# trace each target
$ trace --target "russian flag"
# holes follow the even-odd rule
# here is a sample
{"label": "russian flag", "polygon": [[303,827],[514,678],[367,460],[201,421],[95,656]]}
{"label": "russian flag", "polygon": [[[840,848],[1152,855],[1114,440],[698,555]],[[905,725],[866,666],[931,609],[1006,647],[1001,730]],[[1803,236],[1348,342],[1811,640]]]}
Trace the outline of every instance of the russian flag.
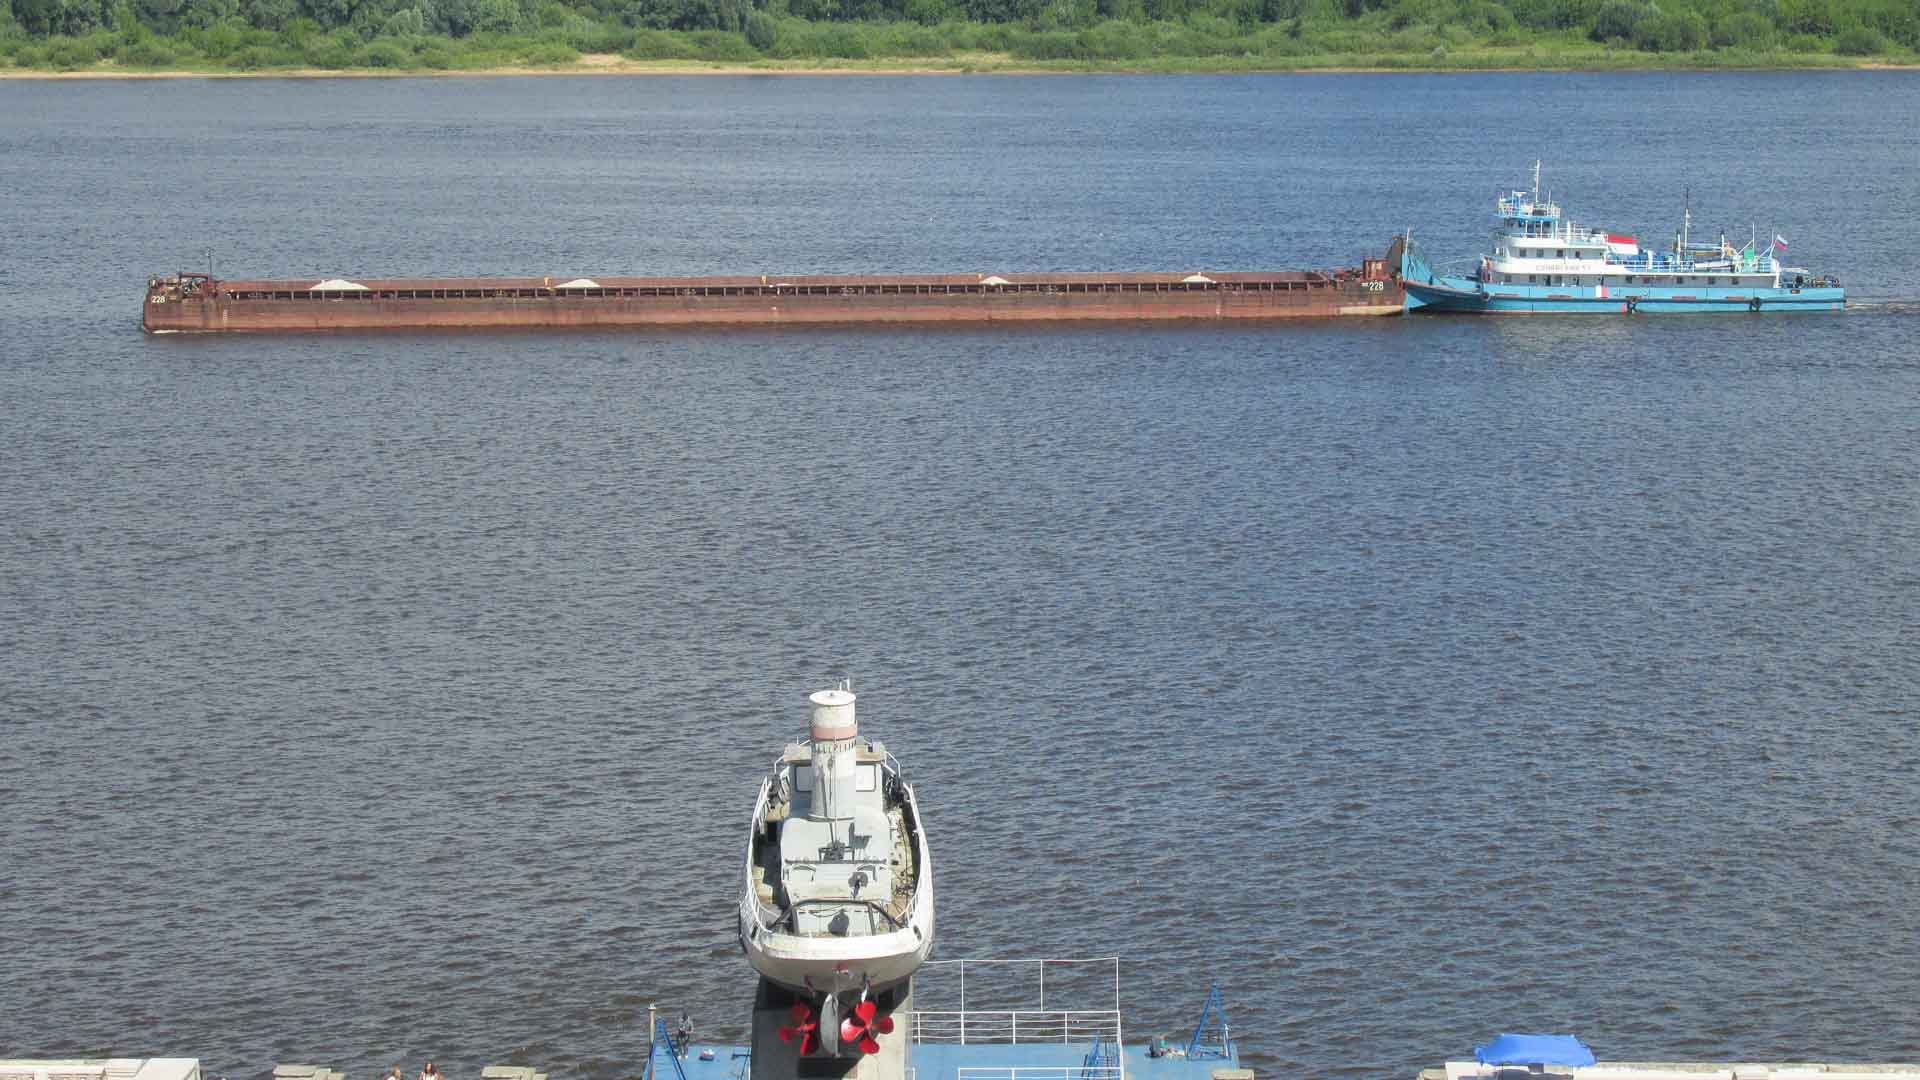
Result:
{"label": "russian flag", "polygon": [[1632,236],[1608,233],[1606,237],[1607,246],[1610,253],[1623,256],[1630,256],[1638,254],[1639,250],[1636,238]]}
{"label": "russian flag", "polygon": [[1773,249],[1784,251],[1788,249],[1788,242],[1781,236],[1777,233],[1773,239]]}

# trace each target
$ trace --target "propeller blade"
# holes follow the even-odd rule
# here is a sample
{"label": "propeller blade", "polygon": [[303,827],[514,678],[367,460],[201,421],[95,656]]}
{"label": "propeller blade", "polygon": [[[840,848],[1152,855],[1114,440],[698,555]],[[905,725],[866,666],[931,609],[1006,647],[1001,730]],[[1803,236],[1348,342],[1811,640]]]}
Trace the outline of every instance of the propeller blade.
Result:
{"label": "propeller blade", "polygon": [[871,1055],[879,1052],[880,1046],[878,1042],[869,1035],[860,1039],[859,1046],[860,1050],[865,1054]]}
{"label": "propeller blade", "polygon": [[857,1003],[854,1009],[855,1014],[863,1024],[871,1024],[877,1012],[877,1004],[870,1000],[863,1000]]}
{"label": "propeller blade", "polygon": [[893,1032],[894,1028],[894,1021],[890,1015],[884,1015],[878,1017],[872,1026],[874,1030],[881,1034],[889,1034]]}
{"label": "propeller blade", "polygon": [[791,1027],[782,1026],[777,1029],[777,1035],[782,1042],[791,1042],[795,1034],[795,1029]]}
{"label": "propeller blade", "polygon": [[858,1024],[853,1018],[849,1018],[840,1025],[840,1033],[841,1041],[845,1043],[852,1043],[863,1039],[865,1035],[864,1025]]}
{"label": "propeller blade", "polygon": [[805,1032],[799,1052],[802,1056],[811,1055],[817,1050],[819,1043],[812,1029]]}
{"label": "propeller blade", "polygon": [[795,1024],[804,1024],[813,1017],[813,1009],[805,1001],[797,1001],[790,1010],[790,1014]]}

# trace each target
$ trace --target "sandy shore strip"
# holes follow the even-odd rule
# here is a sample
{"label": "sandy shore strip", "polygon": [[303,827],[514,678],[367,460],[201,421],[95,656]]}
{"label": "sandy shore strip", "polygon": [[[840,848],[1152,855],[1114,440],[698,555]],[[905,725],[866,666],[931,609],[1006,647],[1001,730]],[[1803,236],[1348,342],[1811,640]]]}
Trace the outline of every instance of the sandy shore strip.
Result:
{"label": "sandy shore strip", "polygon": [[909,59],[869,66],[837,66],[793,62],[727,63],[690,60],[631,60],[616,54],[583,54],[578,62],[562,65],[530,66],[521,65],[456,69],[409,69],[394,71],[361,69],[281,68],[244,71],[219,69],[203,70],[146,70],[117,68],[108,63],[87,69],[60,71],[0,68],[0,79],[86,80],[91,79],[314,78],[377,78],[620,75],[812,75],[835,76],[882,75],[953,75],[969,73],[1054,74],[1073,72],[1013,66],[1009,57],[940,58]]}

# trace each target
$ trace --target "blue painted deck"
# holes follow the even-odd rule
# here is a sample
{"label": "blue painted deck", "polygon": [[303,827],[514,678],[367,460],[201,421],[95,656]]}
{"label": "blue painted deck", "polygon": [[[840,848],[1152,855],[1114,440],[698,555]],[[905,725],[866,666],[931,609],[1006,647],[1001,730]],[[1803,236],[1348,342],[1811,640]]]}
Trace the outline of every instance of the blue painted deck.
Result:
{"label": "blue painted deck", "polygon": [[[728,1046],[695,1042],[680,1061],[681,1071],[688,1080],[745,1080],[749,1073],[750,1052],[747,1046]],[[656,1049],[647,1066],[647,1075],[655,1080],[677,1080],[673,1067],[665,1058],[665,1051]]]}
{"label": "blue painted deck", "polygon": [[[908,1064],[915,1080],[959,1080],[961,1068],[1001,1070],[1000,1078],[1010,1075],[1010,1070],[1054,1069],[1062,1080],[1072,1080],[1079,1074],[1089,1048],[1086,1044],[1024,1043],[965,1044],[925,1043],[910,1046]],[[1225,1058],[1150,1057],[1146,1044],[1124,1048],[1124,1074],[1131,1080],[1209,1080],[1214,1069],[1240,1067],[1236,1051]],[[749,1074],[750,1052],[748,1047],[695,1043],[679,1063],[687,1080],[744,1080]],[[678,1080],[661,1050],[658,1070],[652,1080]]]}
{"label": "blue painted deck", "polygon": [[[1210,986],[1194,1027],[1177,1044],[1163,1038],[1117,1049],[1115,1043],[1122,1033],[1117,956],[1090,960],[1039,960],[933,961],[924,973],[954,972],[963,996],[967,963],[1005,971],[1008,965],[1032,965],[1040,1003],[1046,1002],[1048,970],[1056,972],[1052,985],[1057,1005],[1064,981],[1072,996],[1075,976],[1061,972],[1090,972],[1098,980],[1098,969],[1112,965],[1112,1009],[1042,1010],[916,1009],[908,1006],[890,1014],[895,1022],[866,1075],[896,1080],[1212,1080],[1215,1070],[1241,1068],[1218,985]],[[666,1018],[656,1013],[646,1070],[647,1080],[752,1080],[754,1065],[751,1046],[695,1043],[678,1055]],[[775,1037],[788,1014],[778,1003],[767,1004],[764,984],[754,1015],[754,1038],[764,1051],[761,1080],[795,1080],[795,1073],[812,1073],[791,1045],[758,1041]],[[1076,993],[1107,1003],[1107,994],[1082,981]]]}
{"label": "blue painted deck", "polygon": [[[921,1044],[911,1047],[910,1062],[917,1080],[959,1080],[961,1068],[1007,1069],[1056,1068],[1069,1080],[1079,1073],[1089,1047],[1083,1044],[1022,1043],[977,1045]],[[1123,1074],[1131,1080],[1208,1080],[1214,1068],[1238,1068],[1237,1058],[1189,1058],[1182,1056],[1149,1057],[1145,1044],[1123,1048]]]}

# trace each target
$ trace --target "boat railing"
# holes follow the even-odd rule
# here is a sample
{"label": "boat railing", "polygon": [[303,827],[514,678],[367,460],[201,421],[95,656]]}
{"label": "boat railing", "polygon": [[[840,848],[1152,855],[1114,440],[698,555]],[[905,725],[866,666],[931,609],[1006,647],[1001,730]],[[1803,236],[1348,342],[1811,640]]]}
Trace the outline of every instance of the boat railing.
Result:
{"label": "boat railing", "polygon": [[1698,269],[1724,270],[1731,273],[1772,274],[1776,268],[1775,261],[1768,255],[1756,255],[1750,265],[1738,254],[1731,257],[1723,256],[1709,260],[1697,260],[1690,257],[1683,258],[1643,249],[1639,254],[1628,256],[1608,255],[1606,264],[1630,271],[1647,272],[1689,272]]}
{"label": "boat railing", "polygon": [[[862,899],[834,898],[817,898],[798,901],[788,908],[777,925],[784,925],[788,932],[807,937],[877,936],[905,929],[905,923],[879,902]],[[822,908],[831,910],[837,915],[859,911],[867,916],[867,927],[863,932],[848,925],[838,930],[805,931],[799,927],[799,914],[810,908]]]}
{"label": "boat railing", "polygon": [[1499,197],[1497,203],[1499,211],[1503,217],[1514,218],[1531,218],[1537,220],[1547,218],[1557,218],[1561,212],[1558,204],[1548,200],[1539,200],[1528,197],[1527,192],[1515,192],[1509,195]]}
{"label": "boat railing", "polygon": [[[754,937],[770,932],[799,933],[796,923],[796,904],[783,909],[769,907],[761,903],[756,893],[752,864],[743,867],[744,882],[740,910],[743,924],[750,926]],[[876,922],[867,932],[876,935],[906,929],[906,924],[880,903],[856,899],[823,901],[840,904],[864,903],[890,925],[883,929]],[[790,800],[794,795],[781,787],[777,778],[788,759],[784,750],[775,760],[768,779],[763,781],[760,799],[766,801],[778,796]],[[905,787],[904,772],[899,760],[887,751],[881,763],[883,772],[889,781]],[[913,891],[906,896],[901,906],[906,913],[914,911],[919,901],[922,880],[916,879]],[[756,822],[765,811],[763,805],[756,808]]]}
{"label": "boat railing", "polygon": [[1530,239],[1546,239],[1563,243],[1594,242],[1606,243],[1611,234],[1608,230],[1594,227],[1568,220],[1549,221],[1527,221],[1527,227],[1517,235]]}
{"label": "boat railing", "polygon": [[916,1043],[979,1044],[1010,1043],[1075,1043],[1101,1039],[1118,1042],[1120,1035],[1120,1016],[1117,1010],[1008,1010],[934,1011],[916,1010],[913,1015],[912,1039]]}
{"label": "boat railing", "polygon": [[[911,1031],[913,1042],[969,1044],[976,1043],[1071,1043],[1104,1040],[1117,1046],[1122,1044],[1118,956],[1088,959],[959,959],[925,963],[915,977],[916,1006]],[[992,1004],[1012,1007],[979,1009],[984,990]],[[974,989],[969,999],[969,976]]]}
{"label": "boat railing", "polygon": [[961,1067],[957,1069],[957,1080],[1122,1080],[1122,1068],[1117,1065],[1094,1067],[1074,1066]]}
{"label": "boat railing", "polygon": [[[906,778],[904,766],[891,751],[885,751],[880,762],[884,773],[904,783]],[[772,775],[778,776],[782,768],[788,761],[787,750],[783,749],[781,753],[775,757],[770,771]],[[794,745],[807,745],[808,739],[804,737],[794,741]]]}

